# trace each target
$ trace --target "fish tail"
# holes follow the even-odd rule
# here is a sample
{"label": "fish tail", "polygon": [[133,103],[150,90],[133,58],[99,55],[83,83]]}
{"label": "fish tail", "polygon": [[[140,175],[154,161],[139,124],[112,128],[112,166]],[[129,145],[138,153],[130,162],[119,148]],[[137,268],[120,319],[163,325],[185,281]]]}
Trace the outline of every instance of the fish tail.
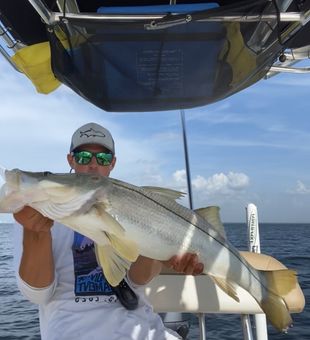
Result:
{"label": "fish tail", "polygon": [[292,324],[292,320],[287,306],[285,302],[283,297],[295,288],[297,283],[297,275],[296,271],[292,270],[277,270],[275,271],[263,271],[261,272],[267,280],[268,284],[267,293],[267,297],[260,304],[270,323],[280,332],[285,332]]}

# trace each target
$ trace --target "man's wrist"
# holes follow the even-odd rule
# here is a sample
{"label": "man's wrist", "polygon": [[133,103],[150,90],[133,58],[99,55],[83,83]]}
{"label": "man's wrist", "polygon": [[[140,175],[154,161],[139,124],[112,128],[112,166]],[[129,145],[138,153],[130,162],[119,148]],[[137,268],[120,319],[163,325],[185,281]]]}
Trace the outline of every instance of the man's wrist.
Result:
{"label": "man's wrist", "polygon": [[45,231],[39,231],[31,230],[27,228],[24,227],[24,239],[35,240],[39,241],[43,239],[46,239],[51,238],[51,233],[50,229]]}

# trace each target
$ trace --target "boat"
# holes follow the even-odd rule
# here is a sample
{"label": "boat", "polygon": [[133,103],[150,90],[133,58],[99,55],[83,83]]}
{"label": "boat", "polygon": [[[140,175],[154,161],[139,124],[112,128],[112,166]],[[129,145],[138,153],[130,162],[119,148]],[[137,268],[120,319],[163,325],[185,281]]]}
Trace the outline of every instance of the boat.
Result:
{"label": "boat", "polygon": [[1,47],[0,52],[15,69],[24,73],[34,84],[38,92],[48,94],[63,83],[84,98],[105,111],[116,112],[136,112],[178,110],[204,106],[224,99],[250,86],[263,78],[268,78],[280,72],[308,73],[310,69],[293,67],[296,62],[309,58],[310,27],[308,23],[310,15],[310,1],[274,0],[258,0],[178,1],[149,0],[142,2],[135,0],[130,3],[120,0],[106,2],[103,8],[100,1],[72,0],[40,0],[18,1],[2,0],[0,7],[1,14],[0,35],[9,50]]}
{"label": "boat", "polygon": [[[310,40],[310,1],[268,0],[168,1],[134,0],[129,3],[122,0],[105,1],[104,8],[101,1],[75,0],[2,0],[0,6],[0,36],[5,45],[0,47],[0,53],[14,70],[26,75],[39,93],[49,94],[63,84],[100,109],[111,112],[136,112],[180,110],[182,119],[188,188],[191,209],[190,169],[188,163],[184,117],[186,109],[204,106],[223,100],[263,79],[268,79],[281,72],[310,73],[310,67],[295,67],[298,62],[309,58]],[[241,315],[245,339],[253,339],[249,314],[255,314],[256,340],[267,340],[266,321],[258,304],[244,291],[238,291],[241,302],[237,303],[225,294],[206,276],[192,277],[165,270],[144,290],[156,310],[160,313],[166,325],[176,328],[185,340],[192,313],[199,313],[200,339],[205,339],[204,313],[235,313]],[[249,251],[243,254],[249,262],[259,269],[280,269],[284,266],[276,260],[259,253],[259,245],[249,240]],[[295,289],[285,298],[291,313],[301,313],[306,302],[298,284]],[[247,209],[249,236],[258,231],[256,207],[250,205]]]}
{"label": "boat", "polygon": [[[226,314],[240,314],[244,340],[268,340],[268,335],[266,318],[256,301],[243,289],[239,288],[238,293],[240,299],[239,303],[230,298],[218,287],[214,283],[207,275],[201,275],[195,277],[178,273],[172,269],[164,268],[160,276],[156,277],[147,288],[145,288],[144,292],[153,305],[155,311],[163,313],[194,313],[198,315],[200,334],[200,340],[206,340],[205,314],[211,314],[215,313]],[[242,256],[255,268],[261,270],[279,270],[287,268],[281,262],[270,256],[260,253],[260,240],[257,207],[250,203],[246,208],[246,216],[248,247],[249,251],[241,251]],[[305,300],[304,295],[298,283],[295,288],[285,297],[285,301],[289,309],[290,313],[301,313],[305,306]],[[254,315],[254,323],[251,322],[250,315]]]}

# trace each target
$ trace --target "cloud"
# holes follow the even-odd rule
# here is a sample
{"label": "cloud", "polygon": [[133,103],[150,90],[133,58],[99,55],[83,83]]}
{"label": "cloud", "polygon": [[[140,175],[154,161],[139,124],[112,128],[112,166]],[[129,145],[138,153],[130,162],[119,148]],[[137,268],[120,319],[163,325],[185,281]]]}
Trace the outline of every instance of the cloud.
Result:
{"label": "cloud", "polygon": [[233,190],[242,191],[248,187],[250,183],[250,181],[249,177],[242,173],[237,173],[229,172],[227,176],[228,180],[228,187]]}
{"label": "cloud", "polygon": [[178,182],[183,184],[186,183],[186,171],[184,170],[177,170],[174,174],[173,172],[173,177],[174,181]]}
{"label": "cloud", "polygon": [[[242,192],[249,186],[250,182],[249,177],[242,173],[236,173],[230,172],[226,175],[222,173],[218,174],[214,174],[212,177],[206,178],[198,174],[191,182],[194,190],[199,193],[203,193],[209,195],[224,195],[233,196]],[[178,170],[173,173],[173,179],[174,185],[180,187],[186,184],[186,170]]]}
{"label": "cloud", "polygon": [[[214,175],[208,178],[198,175],[191,181],[193,192],[196,198],[205,200],[205,196],[230,199],[232,197],[236,197],[242,195],[249,186],[250,184],[250,180],[248,176],[242,173],[236,173],[230,172],[226,175],[222,173]],[[174,189],[184,192],[188,192],[186,173],[184,169],[173,172],[172,176],[161,172],[159,173],[155,167],[150,166],[140,170],[138,176],[140,185],[151,185]]]}
{"label": "cloud", "polygon": [[196,190],[200,191],[204,191],[211,195],[225,195],[232,196],[237,193],[239,194],[248,187],[250,182],[249,177],[242,173],[237,173],[229,172],[228,175],[224,175],[223,173],[215,174],[211,177],[207,178],[207,179],[199,175],[198,175],[192,180],[193,186]]}
{"label": "cloud", "polygon": [[310,194],[310,189],[307,189],[305,185],[299,180],[297,182],[297,188],[293,190],[288,190],[285,192],[289,194],[300,195]]}

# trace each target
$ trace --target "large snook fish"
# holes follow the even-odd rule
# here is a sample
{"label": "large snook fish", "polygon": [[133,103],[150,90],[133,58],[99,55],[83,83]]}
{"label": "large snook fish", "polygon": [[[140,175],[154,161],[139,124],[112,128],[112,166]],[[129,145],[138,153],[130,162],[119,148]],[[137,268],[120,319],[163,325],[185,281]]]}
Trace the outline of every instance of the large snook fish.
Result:
{"label": "large snook fish", "polygon": [[292,321],[283,297],[291,291],[297,283],[296,272],[291,270],[267,271],[259,271],[253,268],[227,240],[219,216],[218,207],[210,207],[192,211],[174,201],[183,194],[172,190],[150,187],[137,187],[118,180],[91,174],[53,174],[49,172],[26,172],[16,169],[9,171],[1,168],[5,183],[0,190],[0,213],[16,213],[27,204],[51,219],[57,221],[90,238],[95,242],[96,256],[105,273],[107,280],[114,286],[120,282],[130,265],[140,255],[159,260],[167,260],[177,254],[183,255],[188,252],[198,254],[199,259],[204,265],[204,273],[210,276],[216,284],[234,300],[239,301],[236,290],[238,285],[251,294],[261,307],[272,325],[279,331],[285,331]]}

